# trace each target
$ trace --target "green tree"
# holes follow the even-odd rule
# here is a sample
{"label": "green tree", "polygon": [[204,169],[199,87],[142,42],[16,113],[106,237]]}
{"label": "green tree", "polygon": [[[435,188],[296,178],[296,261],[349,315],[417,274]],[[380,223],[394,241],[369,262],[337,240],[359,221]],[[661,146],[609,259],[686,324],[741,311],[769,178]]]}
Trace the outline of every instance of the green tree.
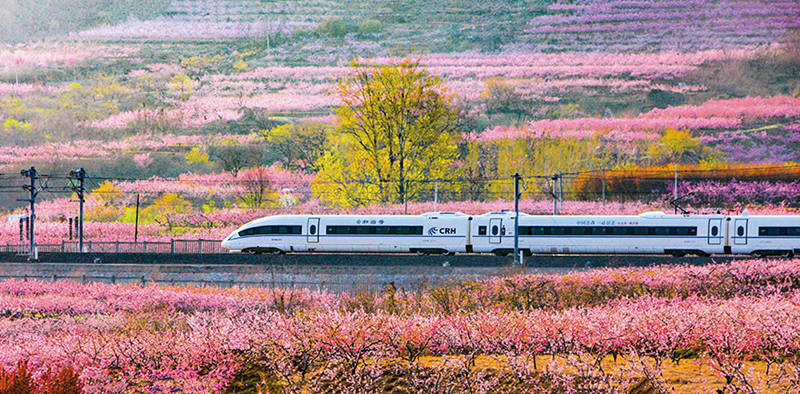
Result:
{"label": "green tree", "polygon": [[166,228],[170,233],[174,234],[178,223],[178,218],[182,215],[192,212],[192,204],[183,197],[175,193],[166,193],[153,201],[153,204],[142,210],[141,215],[144,223],[151,222],[155,222]]}
{"label": "green tree", "polygon": [[335,17],[330,17],[323,20],[319,25],[317,29],[319,33],[327,35],[338,38],[344,37],[351,29],[341,18]]}
{"label": "green tree", "polygon": [[528,105],[522,96],[509,81],[502,77],[494,77],[484,81],[484,89],[481,95],[486,104],[486,111],[488,115],[497,114],[514,114],[519,122],[528,112]]}
{"label": "green tree", "polygon": [[264,145],[255,143],[240,143],[235,139],[227,139],[218,142],[208,147],[209,157],[222,170],[232,172],[235,176],[241,169],[258,165],[264,162],[265,156]]}
{"label": "green tree", "polygon": [[712,161],[719,158],[720,154],[713,149],[702,145],[699,139],[692,137],[690,130],[683,130],[667,129],[657,142],[651,145],[647,151],[647,159],[654,165],[661,165],[674,163],[689,164],[694,164],[703,161]]}
{"label": "green tree", "polygon": [[350,206],[373,202],[402,202],[414,197],[430,186],[419,181],[434,179],[449,179],[456,176],[455,163],[457,148],[452,134],[457,125],[457,113],[443,87],[441,79],[430,74],[419,66],[418,62],[406,59],[397,64],[377,66],[355,65],[353,74],[338,84],[335,90],[342,102],[342,106],[334,110],[339,119],[337,132],[331,136],[331,150],[319,159],[320,170],[312,188],[319,197],[336,205]]}
{"label": "green tree", "polygon": [[207,153],[203,152],[197,147],[193,147],[192,150],[185,155],[186,162],[189,164],[198,164],[211,166],[213,164],[209,160],[209,156]]}
{"label": "green tree", "polygon": [[111,181],[106,180],[89,194],[88,199],[88,207],[86,213],[86,218],[88,221],[101,222],[111,222],[115,221],[121,216],[122,212],[120,207],[121,201],[124,195]]}
{"label": "green tree", "polygon": [[311,171],[316,170],[316,163],[322,155],[326,146],[330,126],[322,123],[306,122],[304,123],[282,125],[262,133],[270,151],[277,153],[279,160],[285,169]]}

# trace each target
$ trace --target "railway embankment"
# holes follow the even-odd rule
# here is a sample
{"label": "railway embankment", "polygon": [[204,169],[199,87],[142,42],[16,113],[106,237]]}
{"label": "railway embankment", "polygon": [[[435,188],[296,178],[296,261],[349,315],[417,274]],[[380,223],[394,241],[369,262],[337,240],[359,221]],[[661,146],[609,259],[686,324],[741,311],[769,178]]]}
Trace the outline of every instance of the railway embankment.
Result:
{"label": "railway embankment", "polygon": [[300,254],[278,255],[119,253],[41,253],[37,262],[27,261],[27,256],[0,252],[0,280],[69,280],[81,282],[188,285],[282,287],[324,288],[331,291],[378,291],[387,286],[415,290],[451,282],[526,273],[556,273],[616,266],[640,266],[664,264],[704,264],[724,262],[747,257],[720,256],[711,258],[693,257],[676,258],[665,256],[638,256],[552,255],[527,257],[524,265],[514,265],[511,257],[479,255],[431,256],[377,254]]}
{"label": "railway embankment", "polygon": [[[160,253],[39,253],[38,263],[84,264],[180,265],[299,265],[364,266],[446,266],[500,267],[513,265],[513,258],[509,256],[501,256],[474,254],[452,255],[434,255],[424,256],[405,254],[292,254],[275,255],[269,254],[256,255],[234,254],[182,254]],[[726,262],[736,259],[747,259],[749,256],[722,256],[702,257],[690,256],[678,258],[661,255],[537,255],[523,258],[524,266],[540,267],[576,268],[597,267],[642,266],[664,264],[692,264],[697,265]],[[0,263],[7,262],[25,263],[29,261],[28,256],[14,253],[0,253]]]}

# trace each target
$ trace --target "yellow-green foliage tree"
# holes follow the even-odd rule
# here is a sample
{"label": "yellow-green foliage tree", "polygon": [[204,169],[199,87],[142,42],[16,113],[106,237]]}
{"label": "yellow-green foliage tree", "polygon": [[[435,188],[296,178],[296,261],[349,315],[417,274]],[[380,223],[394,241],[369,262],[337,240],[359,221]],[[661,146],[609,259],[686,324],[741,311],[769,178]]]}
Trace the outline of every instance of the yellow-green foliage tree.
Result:
{"label": "yellow-green foliage tree", "polygon": [[197,147],[193,147],[192,150],[185,155],[185,159],[187,164],[194,165],[199,167],[211,168],[214,164],[209,159],[209,155],[201,150]]}
{"label": "yellow-green foliage tree", "polygon": [[720,153],[708,147],[703,146],[698,138],[692,138],[690,130],[683,130],[667,129],[656,143],[652,144],[648,149],[647,153],[647,157],[651,165],[662,165],[674,163],[689,164],[694,164],[706,161],[714,161],[719,159]]}
{"label": "yellow-green foliage tree", "polygon": [[495,152],[492,148],[492,144],[481,143],[472,138],[467,137],[462,140],[460,144],[460,157],[459,164],[461,179],[458,196],[456,197],[461,200],[482,200],[487,198],[484,180],[493,176],[496,174],[496,168],[490,163],[494,161]]}
{"label": "yellow-green foliage tree", "polygon": [[516,116],[517,120],[521,120],[524,115],[528,112],[528,106],[525,102],[522,95],[515,89],[513,84],[509,82],[504,77],[495,77],[487,79],[483,83],[483,89],[481,96],[486,104],[486,108],[487,114],[495,114],[499,113],[512,114]]}
{"label": "yellow-green foliage tree", "polygon": [[330,149],[318,161],[320,169],[312,189],[318,197],[338,206],[351,206],[377,202],[404,202],[431,187],[422,180],[451,179],[459,175],[454,166],[457,150],[453,133],[457,123],[457,114],[450,97],[444,91],[441,79],[422,69],[417,62],[406,59],[397,64],[376,66],[354,65],[354,72],[334,88],[343,105],[335,110],[339,120],[337,130],[330,137]]}
{"label": "yellow-green foliage tree", "polygon": [[179,99],[185,101],[189,99],[194,91],[194,87],[195,83],[190,77],[183,73],[180,73],[173,76],[171,80],[168,83],[168,91],[173,95]]}
{"label": "yellow-green foliage tree", "polygon": [[153,204],[143,209],[141,213],[142,223],[157,223],[166,229],[169,233],[174,234],[179,233],[180,224],[178,218],[182,215],[192,212],[192,204],[181,196],[175,193],[166,193],[153,201]]}
{"label": "yellow-green foliage tree", "polygon": [[107,180],[101,184],[88,195],[88,207],[86,213],[86,217],[87,221],[102,222],[111,222],[115,221],[121,216],[122,212],[121,201],[124,195],[112,182]]}
{"label": "yellow-green foliage tree", "polygon": [[[615,167],[633,158],[626,153],[616,152],[600,138],[583,139],[569,138],[520,138],[511,140],[501,140],[490,143],[496,156],[496,166],[493,170],[495,177],[500,180],[488,182],[489,194],[497,198],[513,198],[513,182],[511,178],[514,173],[544,175],[585,171],[611,167]],[[543,179],[529,181],[523,195],[532,196],[532,193],[550,192],[553,186]],[[564,182],[565,190],[570,190],[568,180]]]}
{"label": "yellow-green foliage tree", "polygon": [[316,169],[317,162],[322,155],[325,149],[329,131],[331,127],[323,123],[305,122],[306,123],[282,125],[262,132],[264,138],[270,151],[276,152],[284,168],[294,170],[312,171]]}

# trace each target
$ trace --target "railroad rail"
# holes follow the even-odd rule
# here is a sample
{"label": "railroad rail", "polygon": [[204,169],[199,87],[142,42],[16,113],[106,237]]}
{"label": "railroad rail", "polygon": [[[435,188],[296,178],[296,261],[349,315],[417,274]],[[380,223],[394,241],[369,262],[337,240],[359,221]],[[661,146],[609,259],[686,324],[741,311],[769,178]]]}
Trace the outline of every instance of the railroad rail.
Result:
{"label": "railroad rail", "polygon": [[[380,254],[306,253],[275,255],[269,254],[256,255],[236,254],[146,253],[103,253],[43,252],[39,255],[39,262],[46,263],[75,264],[126,264],[149,265],[282,265],[301,266],[305,265],[372,266],[450,266],[496,267],[513,265],[513,257],[482,254],[466,254],[421,256],[414,254]],[[729,262],[735,260],[753,259],[749,256],[735,255],[716,255],[708,257],[688,256],[679,258],[663,255],[548,255],[525,256],[522,265],[534,267],[586,268],[632,266],[643,266],[667,264],[685,264],[698,265]],[[0,262],[18,263],[28,261],[27,255],[10,252],[0,252]]]}

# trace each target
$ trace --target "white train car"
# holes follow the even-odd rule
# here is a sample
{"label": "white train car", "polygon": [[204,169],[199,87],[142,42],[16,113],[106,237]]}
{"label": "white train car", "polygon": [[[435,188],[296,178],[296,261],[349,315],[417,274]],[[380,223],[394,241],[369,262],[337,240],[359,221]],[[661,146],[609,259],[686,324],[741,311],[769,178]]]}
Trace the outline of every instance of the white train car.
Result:
{"label": "white train car", "polygon": [[234,251],[246,253],[323,252],[386,252],[427,254],[465,252],[468,243],[471,217],[460,213],[439,212],[420,215],[283,215],[266,217],[252,221],[242,226],[223,240],[222,247]]}
{"label": "white train car", "polygon": [[741,215],[729,217],[730,235],[730,252],[737,254],[752,254],[757,256],[778,255],[786,257],[791,257],[800,253],[800,216],[749,216],[745,210]]}
{"label": "white train car", "polygon": [[[519,248],[524,254],[543,253],[560,254],[583,253],[608,254],[670,254],[677,256],[692,254],[704,256],[714,254],[752,254],[757,256],[776,255],[789,257],[800,253],[800,216],[749,216],[746,211],[737,216],[714,215],[673,215],[660,212],[650,212],[635,216],[539,216],[519,214]],[[222,247],[245,253],[324,252],[382,252],[433,254],[467,252],[507,255],[514,251],[514,212],[503,211],[472,217],[459,213],[431,213],[419,215],[284,215],[260,218],[242,226],[223,240]]]}
{"label": "white train car", "polygon": [[[633,254],[638,253],[684,255],[689,254],[706,255],[724,253],[728,234],[725,215],[669,215],[662,212],[649,212],[636,216],[539,216],[520,214],[519,223],[519,248],[524,254],[541,253],[566,254],[575,253]],[[475,217],[472,223],[472,251],[480,253],[491,253],[502,255],[514,253],[514,212],[495,212]]]}

